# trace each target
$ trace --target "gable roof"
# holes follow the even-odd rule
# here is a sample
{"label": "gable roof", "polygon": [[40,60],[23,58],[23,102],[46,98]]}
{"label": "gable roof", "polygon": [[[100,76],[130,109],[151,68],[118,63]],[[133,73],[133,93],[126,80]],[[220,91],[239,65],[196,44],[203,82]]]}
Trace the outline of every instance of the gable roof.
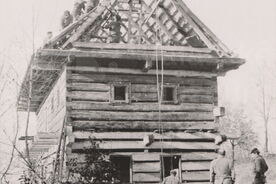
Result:
{"label": "gable roof", "polygon": [[[182,0],[130,0],[101,0],[98,6],[88,13],[84,14],[80,19],[67,27],[51,40],[49,45],[44,48],[51,48],[68,49],[72,48],[72,44],[77,41],[104,42],[102,38],[106,38],[108,34],[107,30],[103,28],[114,12],[122,17],[122,25],[121,29],[122,35],[122,43],[131,43],[135,42],[139,44],[155,44],[157,35],[160,39],[163,45],[167,45],[172,44],[178,46],[183,46],[201,48],[208,48],[215,51],[220,56],[230,57],[234,54],[211,32],[209,28],[200,21],[186,5]],[[134,37],[141,38],[142,41],[135,40]],[[158,35],[155,34],[157,30]]]}

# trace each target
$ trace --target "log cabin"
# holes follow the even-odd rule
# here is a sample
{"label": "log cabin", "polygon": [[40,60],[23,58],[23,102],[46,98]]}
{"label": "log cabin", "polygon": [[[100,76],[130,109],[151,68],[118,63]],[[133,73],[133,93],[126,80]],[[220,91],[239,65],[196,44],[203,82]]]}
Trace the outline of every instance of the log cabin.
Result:
{"label": "log cabin", "polygon": [[[246,61],[235,56],[186,5],[182,0],[101,0],[98,6],[89,12],[82,15],[79,20],[74,22],[59,33],[33,55],[22,85],[18,102],[18,110],[35,112],[37,116],[37,134],[31,144],[30,149],[30,158],[41,162],[41,174],[46,178],[51,170],[55,173],[59,173],[57,178],[62,178],[66,169],[66,162],[71,158],[84,159],[82,151],[89,143],[90,137],[97,141],[99,150],[107,150],[110,154],[110,158],[120,170],[121,183],[160,183],[169,173],[173,169],[177,170],[179,179],[184,183],[200,184],[209,183],[209,165],[211,160],[215,158],[215,151],[214,137],[220,133],[217,128],[222,109],[218,107],[218,100],[217,77],[225,75],[228,71],[236,69]],[[113,21],[113,15],[119,15],[121,19],[120,26],[120,40],[115,43],[108,41],[110,30],[106,29],[105,25]]]}

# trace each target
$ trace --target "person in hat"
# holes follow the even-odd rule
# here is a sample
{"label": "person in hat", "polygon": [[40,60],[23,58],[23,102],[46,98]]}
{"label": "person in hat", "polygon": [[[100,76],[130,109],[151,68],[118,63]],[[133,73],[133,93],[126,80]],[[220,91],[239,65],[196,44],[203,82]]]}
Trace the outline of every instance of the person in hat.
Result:
{"label": "person in hat", "polygon": [[251,155],[253,166],[253,184],[265,184],[266,182],[266,178],[265,173],[268,169],[268,166],[264,158],[260,155],[260,151],[256,148],[255,148],[251,150]]}
{"label": "person in hat", "polygon": [[180,184],[181,183],[179,179],[176,175],[177,174],[176,170],[171,170],[170,172],[170,176],[166,177],[162,183],[163,184]]}
{"label": "person in hat", "polygon": [[218,158],[217,158],[211,162],[210,169],[210,183],[213,184],[233,184],[235,181],[235,174],[233,166],[233,162],[229,159],[225,157],[226,153],[226,151],[225,150],[220,148],[216,151],[218,155]]}
{"label": "person in hat", "polygon": [[62,29],[63,29],[70,25],[73,21],[73,17],[70,12],[71,11],[66,10],[63,15],[61,21],[61,25]]}
{"label": "person in hat", "polygon": [[74,20],[77,21],[80,17],[85,11],[86,1],[82,0],[76,0],[74,4],[73,13]]}

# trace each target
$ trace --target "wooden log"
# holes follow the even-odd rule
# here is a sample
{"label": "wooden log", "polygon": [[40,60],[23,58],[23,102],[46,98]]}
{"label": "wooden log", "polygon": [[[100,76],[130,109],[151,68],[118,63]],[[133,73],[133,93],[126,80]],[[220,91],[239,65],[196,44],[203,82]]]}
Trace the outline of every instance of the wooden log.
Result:
{"label": "wooden log", "polygon": [[139,182],[143,183],[154,182],[159,182],[161,181],[160,177],[160,173],[134,173],[133,176],[133,182],[136,182],[134,183]]}
{"label": "wooden log", "polygon": [[185,161],[186,162],[182,162],[181,165],[182,171],[209,171],[210,167],[210,161],[202,161],[198,162],[190,161],[189,162]]}
{"label": "wooden log", "polygon": [[158,102],[158,97],[157,93],[131,93],[131,101],[134,102]]}
{"label": "wooden log", "polygon": [[214,103],[214,99],[213,95],[186,95],[180,94],[179,96],[179,100],[182,104],[183,102],[186,103],[199,103],[208,104],[212,104]]}
{"label": "wooden log", "polygon": [[162,121],[210,121],[214,120],[212,113],[206,112],[162,112],[159,118],[159,113],[155,112],[124,112],[102,111],[86,111],[72,110],[69,115],[70,117],[74,119],[87,120],[97,120],[108,121],[113,120],[120,121],[125,121],[129,120],[136,121],[157,121],[161,118]]}
{"label": "wooden log", "polygon": [[[160,156],[163,155],[172,156],[176,155],[181,156],[181,158],[183,165],[186,161],[190,162],[193,161],[197,162],[202,161],[207,162],[207,161],[211,162],[217,156],[216,153],[212,152],[185,152],[181,153],[177,152],[173,152],[169,151],[169,152],[121,152],[111,152],[110,155],[112,155],[131,156],[134,163],[140,162],[144,163],[146,162],[150,163],[154,163],[155,162],[160,164]],[[69,160],[71,158],[75,158],[79,163],[85,162],[85,154],[81,153],[70,153],[68,156]]]}
{"label": "wooden log", "polygon": [[67,89],[73,91],[86,91],[103,92],[108,92],[110,89],[110,85],[102,83],[82,83],[72,82],[67,84]]}
{"label": "wooden log", "polygon": [[[69,107],[74,110],[82,110],[109,111],[114,111],[135,112],[158,112],[159,108],[158,104],[152,103],[134,103],[127,105],[111,105],[108,103],[100,103],[102,104],[86,101],[74,101],[70,102],[67,102],[67,107]],[[178,112],[212,112],[214,106],[211,104],[205,104],[187,103],[183,103],[178,105],[165,104],[161,105],[161,112],[173,112],[171,111]]]}
{"label": "wooden log", "polygon": [[160,173],[161,169],[161,165],[160,162],[135,162],[137,163],[133,163],[132,168],[133,168],[133,172],[136,173],[140,172],[141,173],[146,173],[150,172],[155,173],[153,172],[158,173]]}
{"label": "wooden log", "polygon": [[177,89],[177,94],[190,95],[214,95],[215,89],[212,87],[206,87],[202,86],[198,87],[192,86],[179,86]]}
{"label": "wooden log", "polygon": [[[212,151],[216,149],[217,147],[214,143],[206,142],[165,142],[157,141],[159,142],[154,142],[149,146],[144,146],[142,141],[97,141],[99,147],[97,148],[104,150],[134,150],[132,149],[139,150],[145,150],[143,149],[152,150],[161,149],[161,148],[165,150],[183,150],[190,151],[188,150],[199,151]],[[89,141],[80,141],[82,142],[77,142],[73,143],[72,148],[74,150],[82,150],[91,147],[91,142]]]}
{"label": "wooden log", "polygon": [[72,91],[68,93],[67,92],[67,97],[71,98],[73,100],[78,100],[95,101],[104,102],[108,102],[110,98],[110,94],[107,92],[99,92],[83,91]]}
{"label": "wooden log", "polygon": [[[143,76],[137,75],[131,75],[117,74],[115,75],[107,74],[87,73],[72,73],[72,74],[67,77],[69,77],[69,81],[75,82],[90,83],[96,82],[97,83],[103,83],[107,84],[111,82],[116,82],[120,81],[125,82],[131,82],[132,85],[137,84],[149,85],[150,84],[156,85],[156,78],[157,77],[144,74]],[[213,79],[207,78],[186,77],[175,77],[167,76],[165,77],[164,78],[164,83],[180,84],[180,86],[205,86],[209,87],[214,85],[215,81]]]}
{"label": "wooden log", "polygon": [[98,140],[138,140],[142,141],[145,135],[146,135],[150,134],[154,136],[154,140],[158,141],[162,139],[162,140],[167,141],[173,141],[177,140],[186,141],[207,141],[214,142],[214,140],[216,135],[202,132],[189,133],[181,132],[165,132],[161,134],[162,133],[146,132],[98,132],[80,131],[76,131],[74,132],[73,132],[75,139],[87,139],[92,138]]}
{"label": "wooden log", "polygon": [[[146,45],[128,44],[119,44],[111,43],[107,44],[103,43],[99,43],[81,42],[75,42],[74,41],[73,46],[77,48],[96,49],[108,49],[112,50],[116,49],[125,50],[125,49],[130,50],[149,50],[154,51],[156,50],[156,46],[154,45]],[[184,46],[163,46],[162,49],[164,51],[170,51],[189,52],[190,52],[209,53],[211,53],[211,50],[207,48],[195,48]]]}
{"label": "wooden log", "polygon": [[182,181],[185,182],[208,182],[209,180],[209,172],[207,171],[202,171],[198,172],[182,172]]}
{"label": "wooden log", "polygon": [[[127,59],[134,60],[132,59],[145,61],[147,59],[155,60],[156,55],[154,51],[150,51],[146,54],[144,50],[143,53],[132,52],[131,54],[130,52],[126,50],[123,53],[122,50],[106,51],[108,50],[100,51],[98,50],[94,51],[90,50],[90,51],[67,50],[47,49],[41,49],[36,53],[42,57],[47,56],[52,56],[67,57],[73,55],[77,57],[88,58],[86,57],[93,58],[100,58]],[[182,61],[189,62],[193,62],[194,64],[199,63],[207,63],[211,64],[224,63],[239,66],[244,63],[244,60],[239,58],[215,58],[210,54],[205,54],[197,53],[195,54],[191,53],[183,52],[180,54],[176,55],[176,52],[172,53],[166,52],[163,56],[164,61],[175,61],[184,62]]]}
{"label": "wooden log", "polygon": [[[145,75],[145,72],[144,72],[140,69],[120,68],[116,68],[100,67],[95,67],[89,66],[91,67],[81,66],[68,66],[68,69],[72,71],[83,72],[88,72],[107,73],[113,73],[128,74]],[[215,73],[209,72],[194,71],[180,70],[171,70],[167,69],[163,71],[164,76],[165,75],[171,76],[188,77],[215,77],[216,75]],[[152,69],[147,71],[147,75],[156,75],[156,70]],[[159,73],[161,73],[161,70],[159,70]]]}
{"label": "wooden log", "polygon": [[[67,122],[70,124],[76,129],[80,130],[91,129],[110,130],[114,131],[115,130],[126,130],[130,131],[137,130],[135,131],[144,130],[142,131],[149,130],[147,131],[153,130],[151,131],[158,130],[160,127],[160,122],[156,121],[155,122],[143,121],[73,121],[71,122]],[[201,121],[195,122],[197,121],[179,122],[171,122],[167,121],[162,123],[164,125],[164,124],[167,126],[162,126],[164,130],[214,130],[218,127],[217,126],[213,121]]]}

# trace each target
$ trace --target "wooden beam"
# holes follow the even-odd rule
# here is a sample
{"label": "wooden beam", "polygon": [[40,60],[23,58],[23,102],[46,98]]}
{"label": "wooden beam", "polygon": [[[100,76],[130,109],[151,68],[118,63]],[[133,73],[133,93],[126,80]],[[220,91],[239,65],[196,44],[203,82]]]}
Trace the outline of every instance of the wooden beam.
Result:
{"label": "wooden beam", "polygon": [[[147,73],[143,75],[129,75],[121,74],[117,74],[116,77],[112,74],[104,73],[105,74],[91,73],[73,73],[68,76],[68,80],[71,82],[78,83],[100,83],[107,84],[107,85],[111,82],[115,82],[119,81],[126,82],[131,82],[132,85],[156,85],[156,77],[151,75],[147,75]],[[179,89],[187,87],[211,87],[216,86],[216,80],[213,79],[215,78],[187,77],[180,77],[166,76],[164,79],[164,83],[173,83],[171,84],[177,83],[181,86],[180,87]],[[138,92],[140,91],[135,91]]]}
{"label": "wooden beam", "polygon": [[[146,61],[144,60],[149,59],[155,60],[156,59],[156,55],[155,51],[139,53],[135,52],[124,51],[118,51],[114,50],[108,51],[109,50],[101,51],[97,50],[93,51],[94,50],[88,51],[79,51],[65,50],[47,49],[43,49],[38,51],[39,56],[50,56],[67,57],[71,55],[73,55],[77,57],[88,58],[100,58],[123,59],[129,59],[133,60],[133,59]],[[217,58],[210,55],[195,54],[183,52],[176,54],[177,53],[170,54],[170,52],[165,52],[163,56],[164,61],[179,61],[183,62],[204,63],[216,64],[219,63],[232,64],[238,66],[246,62],[244,59],[236,58]]]}
{"label": "wooden beam", "polygon": [[[136,112],[157,112],[159,111],[158,104],[146,103],[141,103],[137,104],[137,103],[130,104],[126,106],[122,105],[115,106],[108,104],[110,103],[102,104],[85,101],[73,101],[71,102],[67,102],[68,109],[69,108],[75,110],[87,110],[94,111],[92,110],[101,111],[115,111]],[[161,112],[208,112],[212,113],[213,108],[213,104],[206,104],[186,103],[182,103],[178,105],[175,105],[165,104],[160,107]]]}
{"label": "wooden beam", "polygon": [[[97,142],[99,147],[97,148],[104,150],[129,150],[133,149],[138,150],[142,150],[146,149],[151,150],[161,149],[162,148],[167,150],[169,149],[180,150],[193,151],[195,150],[200,151],[204,150],[208,151],[212,151],[216,149],[217,147],[214,143],[204,142],[163,142],[157,141],[159,142],[154,142],[149,146],[144,146],[142,141],[95,141]],[[91,142],[89,141],[83,141],[81,142],[77,142],[73,143],[72,148],[72,150],[82,150],[91,146]]]}
{"label": "wooden beam", "polygon": [[[141,75],[145,75],[145,72],[142,71],[137,69],[128,69],[114,68],[96,67],[78,67],[68,66],[68,70],[74,71],[77,72],[88,72],[107,73],[111,73],[130,74]],[[163,73],[165,76],[169,76],[188,77],[204,77],[211,78],[216,76],[216,74],[215,73],[207,72],[188,71],[175,70],[164,70]],[[148,70],[147,75],[156,75],[156,71],[154,70]],[[161,71],[158,72],[161,73]]]}
{"label": "wooden beam", "polygon": [[142,141],[145,135],[150,134],[154,135],[154,140],[156,141],[160,141],[161,139],[165,141],[199,141],[214,142],[214,141],[216,134],[213,134],[201,132],[190,133],[180,132],[165,132],[161,134],[162,133],[146,132],[98,132],[80,131],[77,131],[73,132],[75,139],[86,139],[92,138],[96,140],[138,140]]}
{"label": "wooden beam", "polygon": [[[157,121],[159,120],[159,114],[156,112],[125,112],[103,111],[88,111],[72,110],[69,115],[71,117],[75,119],[86,120],[96,120],[107,121],[111,120],[116,121]],[[210,121],[214,120],[212,113],[208,112],[163,112],[161,115],[161,120],[166,121]]]}
{"label": "wooden beam", "polygon": [[213,43],[211,42],[210,41],[208,37],[204,34],[200,28],[194,21],[190,16],[185,10],[183,5],[184,4],[182,0],[172,0],[173,3],[178,10],[179,11],[181,12],[183,16],[187,19],[189,24],[193,27],[194,30],[197,34],[207,46],[208,48],[212,50],[216,50]]}
{"label": "wooden beam", "polygon": [[[160,122],[154,121],[101,121],[83,120],[80,120],[76,121],[68,122],[68,124],[71,124],[75,129],[80,130],[98,129],[103,130],[113,130],[111,131],[117,130],[138,131],[144,131],[146,130],[151,131],[158,130],[160,127]],[[162,123],[167,125],[162,128],[165,130],[172,130],[170,131],[177,130],[177,131],[184,130],[214,130],[218,127],[217,126],[214,122],[215,121],[187,121],[175,122],[167,121]]]}
{"label": "wooden beam", "polygon": [[[124,50],[137,50],[154,51],[156,50],[156,46],[154,45],[142,45],[132,44],[108,43],[110,44],[100,43],[82,42],[75,42],[74,41],[73,46],[77,48],[96,49],[108,49],[115,50],[113,49]],[[210,49],[206,48],[195,48],[184,46],[162,46],[162,50],[165,51],[171,51],[188,52],[203,53],[207,53],[207,54],[212,52]]]}

